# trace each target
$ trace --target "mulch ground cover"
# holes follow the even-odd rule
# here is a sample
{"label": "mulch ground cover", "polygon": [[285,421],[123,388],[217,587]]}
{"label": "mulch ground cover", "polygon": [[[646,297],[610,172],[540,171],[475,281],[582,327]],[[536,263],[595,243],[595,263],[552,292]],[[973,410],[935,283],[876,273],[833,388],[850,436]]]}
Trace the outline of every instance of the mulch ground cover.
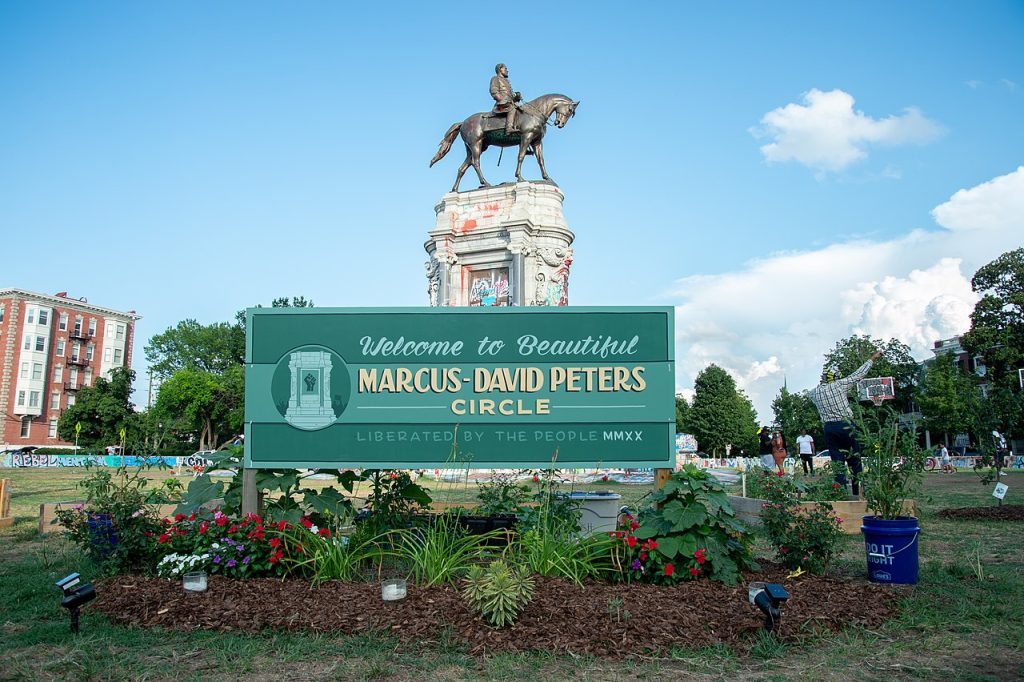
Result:
{"label": "mulch ground cover", "polygon": [[512,627],[494,630],[472,612],[452,585],[420,588],[410,585],[405,600],[383,603],[379,584],[331,582],[314,589],[301,580],[254,579],[239,581],[211,575],[207,592],[186,596],[179,581],[124,575],[97,582],[97,607],[117,624],[189,631],[199,629],[256,633],[265,630],[300,630],[340,634],[389,632],[406,642],[433,642],[444,634],[462,641],[471,654],[532,650],[583,653],[609,658],[663,653],[674,647],[698,648],[722,641],[746,649],[754,633],[763,626],[763,615],[747,602],[747,580],[782,582],[791,594],[777,632],[784,640],[800,639],[822,630],[835,631],[853,624],[873,628],[895,615],[895,595],[906,589],[871,584],[863,580],[805,575],[788,581],[782,568],[768,567],[734,587],[702,579],[669,587],[641,584],[625,585],[591,581],[582,589],[563,579],[536,578],[535,597]]}
{"label": "mulch ground cover", "polygon": [[938,517],[955,520],[984,520],[1007,521],[1024,521],[1024,505],[1003,505],[999,506],[949,508],[938,511]]}

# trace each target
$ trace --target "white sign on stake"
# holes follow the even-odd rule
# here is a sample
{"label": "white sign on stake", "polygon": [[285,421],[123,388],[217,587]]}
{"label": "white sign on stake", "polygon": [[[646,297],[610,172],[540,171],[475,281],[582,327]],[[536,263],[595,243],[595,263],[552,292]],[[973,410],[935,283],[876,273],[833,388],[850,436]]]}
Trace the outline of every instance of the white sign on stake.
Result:
{"label": "white sign on stake", "polygon": [[997,483],[993,492],[993,496],[1001,500],[1003,500],[1008,489],[1008,485],[1003,483]]}

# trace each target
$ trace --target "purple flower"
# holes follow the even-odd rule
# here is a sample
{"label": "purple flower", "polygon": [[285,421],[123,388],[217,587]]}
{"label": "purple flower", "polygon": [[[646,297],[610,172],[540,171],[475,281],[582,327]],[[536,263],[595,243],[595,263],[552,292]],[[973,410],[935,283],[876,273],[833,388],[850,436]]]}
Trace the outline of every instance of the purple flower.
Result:
{"label": "purple flower", "polygon": [[227,562],[227,568],[233,568],[236,566],[237,562],[233,559],[229,559]]}
{"label": "purple flower", "polygon": [[252,557],[251,556],[247,556],[243,559],[242,563],[245,565],[246,565],[250,563]]}
{"label": "purple flower", "polygon": [[244,549],[244,545],[240,543],[236,546],[236,550],[238,553],[242,553]]}
{"label": "purple flower", "polygon": [[641,561],[638,559],[634,559],[632,563],[632,569],[635,570],[640,570],[642,566]]}
{"label": "purple flower", "polygon": [[215,555],[213,562],[215,564],[219,564],[221,561],[222,557],[219,555]]}

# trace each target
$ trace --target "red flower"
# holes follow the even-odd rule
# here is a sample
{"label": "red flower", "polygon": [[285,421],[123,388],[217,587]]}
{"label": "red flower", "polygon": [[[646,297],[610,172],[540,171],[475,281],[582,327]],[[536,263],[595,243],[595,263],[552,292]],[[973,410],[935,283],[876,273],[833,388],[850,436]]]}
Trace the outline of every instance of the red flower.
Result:
{"label": "red flower", "polygon": [[209,526],[208,522],[204,521],[200,523],[199,529],[199,533],[204,535],[207,531]]}
{"label": "red flower", "polygon": [[310,529],[311,528],[313,524],[310,519],[306,517],[302,517],[300,522],[306,529]]}
{"label": "red flower", "polygon": [[228,519],[226,515],[221,515],[215,519],[216,524],[223,527],[224,526],[228,523]]}
{"label": "red flower", "polygon": [[776,474],[778,477],[782,477],[785,475],[783,471],[777,471]]}
{"label": "red flower", "polygon": [[158,539],[158,543],[165,543],[169,541],[170,537],[167,533],[164,533],[160,535]]}
{"label": "red flower", "polygon": [[536,483],[540,481],[539,475],[535,474],[532,477],[532,481]]}
{"label": "red flower", "polygon": [[602,476],[602,481],[603,481],[607,482],[609,479],[608,475],[606,474]]}
{"label": "red flower", "polygon": [[675,571],[675,567],[671,564],[667,564],[664,568],[664,573],[666,577],[671,577]]}
{"label": "red flower", "polygon": [[689,570],[691,576],[696,577],[700,575],[700,569],[693,567],[692,566]]}
{"label": "red flower", "polygon": [[702,548],[697,550],[694,554],[694,556],[698,564],[702,564],[706,562],[706,557],[705,550]]}
{"label": "red flower", "polygon": [[634,531],[638,529],[640,524],[634,521],[630,524],[630,529]]}
{"label": "red flower", "polygon": [[264,539],[265,535],[263,532],[257,532],[255,536],[256,538],[261,540]]}
{"label": "red flower", "polygon": [[648,556],[647,552],[641,552],[639,556],[640,560],[645,562]]}
{"label": "red flower", "polygon": [[283,556],[283,552],[280,550],[269,558],[269,562],[272,564],[276,564]]}
{"label": "red flower", "polygon": [[154,533],[150,531],[146,531],[145,533],[144,531],[144,536],[148,537],[152,537],[154,534]]}
{"label": "red flower", "polygon": [[196,519],[196,515],[197,514],[193,513],[189,515],[188,519],[189,521],[193,521]]}
{"label": "red flower", "polygon": [[624,540],[626,540],[626,544],[631,548],[635,547],[637,543],[637,539],[635,536],[631,535]]}
{"label": "red flower", "polygon": [[237,532],[238,528],[238,526],[236,525],[232,525],[228,530],[229,533],[233,533]]}
{"label": "red flower", "polygon": [[288,524],[284,521],[283,520],[278,522],[276,527],[278,531],[282,531],[286,529]]}
{"label": "red flower", "polygon": [[320,528],[318,532],[319,535],[323,537],[331,537],[331,531],[327,528]]}
{"label": "red flower", "polygon": [[277,549],[276,548],[280,547],[282,541],[278,538],[273,538],[269,541],[269,545],[273,548]]}
{"label": "red flower", "polygon": [[179,522],[183,520],[185,518],[183,514],[179,513],[174,516],[174,518],[175,522]]}
{"label": "red flower", "polygon": [[656,549],[658,546],[657,542],[653,539],[650,539],[648,543],[649,547],[649,549]]}

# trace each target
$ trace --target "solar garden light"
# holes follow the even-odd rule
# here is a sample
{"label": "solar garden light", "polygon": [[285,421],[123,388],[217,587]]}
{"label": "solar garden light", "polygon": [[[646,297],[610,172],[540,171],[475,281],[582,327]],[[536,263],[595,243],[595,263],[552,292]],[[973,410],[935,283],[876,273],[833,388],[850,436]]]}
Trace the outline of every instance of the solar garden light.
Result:
{"label": "solar garden light", "polygon": [[70,611],[71,631],[76,634],[79,632],[79,613],[80,607],[96,598],[96,592],[91,582],[82,583],[80,575],[77,571],[54,583],[63,590],[63,598],[60,605]]}
{"label": "solar garden light", "polygon": [[782,585],[774,583],[753,582],[748,585],[748,600],[750,604],[758,607],[765,616],[765,622],[764,629],[771,632],[781,618],[781,605],[789,599],[790,595]]}

